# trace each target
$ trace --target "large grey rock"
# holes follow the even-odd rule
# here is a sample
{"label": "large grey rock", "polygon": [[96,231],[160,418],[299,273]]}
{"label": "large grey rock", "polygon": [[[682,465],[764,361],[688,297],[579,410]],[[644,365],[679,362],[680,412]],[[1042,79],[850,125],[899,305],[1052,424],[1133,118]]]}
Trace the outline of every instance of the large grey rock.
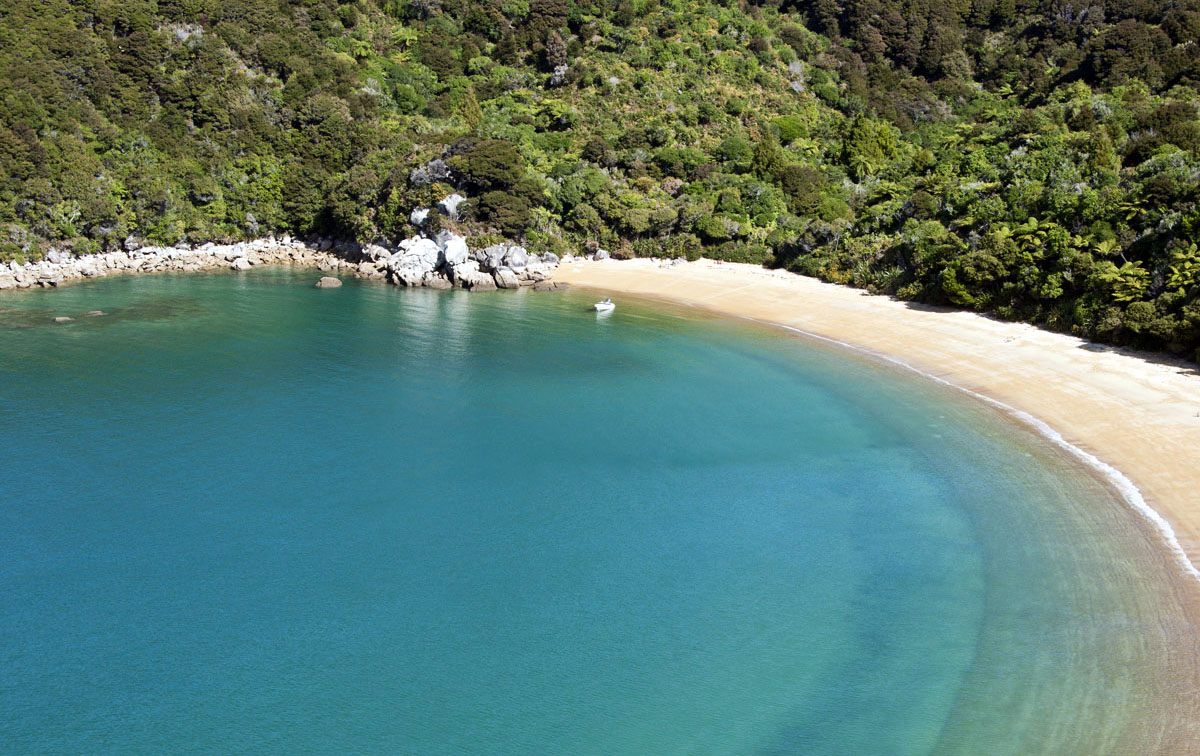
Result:
{"label": "large grey rock", "polygon": [[17,283],[16,278],[8,272],[0,272],[0,290],[12,288],[16,287]]}
{"label": "large grey rock", "polygon": [[419,227],[425,224],[430,212],[428,208],[419,207],[412,210],[410,217],[410,221],[412,225]]}
{"label": "large grey rock", "polygon": [[389,268],[391,275],[392,281],[398,285],[412,287],[423,285],[426,276],[432,270],[416,264],[401,264],[403,265]]}
{"label": "large grey rock", "polygon": [[459,206],[467,199],[461,195],[455,193],[446,197],[438,203],[438,211],[445,215],[451,220],[457,220],[459,217]]}
{"label": "large grey rock", "polygon": [[425,165],[411,170],[409,178],[411,183],[418,186],[425,186],[440,181],[448,181],[451,177],[451,172],[447,164],[438,157]]}
{"label": "large grey rock", "polygon": [[504,257],[508,250],[508,245],[501,243],[473,252],[472,258],[479,262],[481,269],[488,271],[493,271],[502,266]]}
{"label": "large grey rock", "polygon": [[342,286],[342,282],[336,278],[328,276],[323,276],[315,284],[316,288],[336,288]]}
{"label": "large grey rock", "polygon": [[479,264],[473,260],[468,260],[454,266],[448,267],[447,272],[450,280],[457,286],[464,288],[462,282],[476,274],[481,272]]}
{"label": "large grey rock", "polygon": [[437,243],[429,239],[423,238],[418,238],[411,242],[405,250],[407,257],[410,257],[431,268],[435,267],[439,262],[441,251]]}
{"label": "large grey rock", "polygon": [[65,264],[70,262],[73,256],[69,253],[58,249],[52,249],[46,254],[45,259],[50,262],[56,264]]}
{"label": "large grey rock", "polygon": [[86,277],[94,277],[106,273],[108,267],[105,261],[92,257],[78,259],[72,266],[64,266],[64,270],[69,274],[72,272],[76,275]]}
{"label": "large grey rock", "polygon": [[509,247],[503,258],[503,264],[508,267],[517,270],[524,268],[529,262],[529,256],[525,247],[515,246]]}
{"label": "large grey rock", "polygon": [[239,257],[230,264],[230,269],[236,271],[244,271],[250,269],[251,265],[250,261],[245,257]]}
{"label": "large grey rock", "polygon": [[597,261],[609,259],[611,255],[606,249],[598,249],[592,258]]}
{"label": "large grey rock", "polygon": [[469,248],[464,238],[455,234],[451,234],[443,239],[443,234],[439,234],[439,245],[442,251],[441,264],[452,267],[468,261],[470,257]]}
{"label": "large grey rock", "polygon": [[512,269],[505,267],[499,267],[493,274],[494,281],[497,287],[503,289],[513,289],[518,288],[521,284],[516,274]]}
{"label": "large grey rock", "polygon": [[391,251],[381,245],[375,244],[368,244],[362,251],[362,255],[370,261],[376,261],[385,259],[391,256]]}
{"label": "large grey rock", "polygon": [[539,282],[550,277],[550,268],[540,263],[534,263],[517,272],[518,277],[524,282],[529,283]]}
{"label": "large grey rock", "polygon": [[422,285],[428,288],[437,289],[448,289],[453,287],[452,282],[439,271],[428,271],[425,275],[422,281]]}
{"label": "large grey rock", "polygon": [[478,263],[473,260],[467,260],[451,268],[451,278],[456,287],[471,290],[493,290],[497,288],[494,279],[490,273],[480,270]]}
{"label": "large grey rock", "polygon": [[542,263],[556,266],[559,262],[559,258],[558,255],[552,252],[545,252],[539,258]]}

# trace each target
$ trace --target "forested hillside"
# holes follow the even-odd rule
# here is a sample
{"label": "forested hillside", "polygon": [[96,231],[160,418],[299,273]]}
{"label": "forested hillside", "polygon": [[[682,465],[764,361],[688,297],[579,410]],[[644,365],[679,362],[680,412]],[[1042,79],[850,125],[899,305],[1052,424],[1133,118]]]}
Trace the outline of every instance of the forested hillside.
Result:
{"label": "forested hillside", "polygon": [[730,2],[542,0],[75,0],[7,0],[0,12],[0,260],[37,258],[52,246],[78,253],[122,245],[130,237],[164,243],[243,239],[284,231],[373,239],[412,235],[409,213],[456,190],[469,197],[462,229],[478,237],[521,237],[537,253],[600,245],[625,255],[705,256],[770,264],[910,299],[976,309],[1102,340],[1196,355],[1200,342],[1200,43],[1200,0],[805,0],[801,2]]}

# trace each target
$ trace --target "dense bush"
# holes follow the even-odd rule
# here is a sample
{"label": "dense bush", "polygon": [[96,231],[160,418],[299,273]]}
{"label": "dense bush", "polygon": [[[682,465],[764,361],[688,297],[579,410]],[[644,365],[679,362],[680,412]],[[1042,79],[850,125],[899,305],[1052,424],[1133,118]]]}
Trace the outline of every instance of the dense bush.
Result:
{"label": "dense bush", "polygon": [[767,263],[899,296],[987,311],[1101,339],[1193,355],[1200,344],[1200,93],[1200,0],[1090,4],[843,2],[824,0],[717,2],[519,0],[276,0],[10,1],[0,17],[0,260],[37,258],[52,245],[84,251],[118,247],[131,237],[166,243],[242,239],[285,231],[371,238],[412,234],[408,213],[458,190],[470,198],[459,230],[562,250],[593,243],[627,254],[702,255]]}

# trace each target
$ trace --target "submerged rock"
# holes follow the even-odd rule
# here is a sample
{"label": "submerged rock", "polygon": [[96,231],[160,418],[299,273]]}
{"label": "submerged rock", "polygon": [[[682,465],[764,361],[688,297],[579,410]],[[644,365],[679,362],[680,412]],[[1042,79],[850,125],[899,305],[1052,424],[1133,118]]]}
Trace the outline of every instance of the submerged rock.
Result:
{"label": "submerged rock", "polygon": [[328,276],[324,276],[317,281],[315,285],[316,288],[336,288],[342,286],[342,281],[336,278]]}
{"label": "submerged rock", "polygon": [[54,323],[63,323],[72,322],[74,318],[64,316],[54,317]]}
{"label": "submerged rock", "polygon": [[560,291],[569,289],[569,283],[546,280],[534,283],[532,287],[534,291]]}

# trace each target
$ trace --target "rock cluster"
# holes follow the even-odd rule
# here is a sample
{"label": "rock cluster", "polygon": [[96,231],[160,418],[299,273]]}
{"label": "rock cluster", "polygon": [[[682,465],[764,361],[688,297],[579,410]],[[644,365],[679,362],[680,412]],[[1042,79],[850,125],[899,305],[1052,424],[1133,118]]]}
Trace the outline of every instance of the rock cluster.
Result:
{"label": "rock cluster", "polygon": [[76,257],[57,250],[51,252],[42,260],[21,265],[17,263],[0,264],[0,289],[56,286],[67,281],[118,274],[168,272],[189,272],[222,268],[245,270],[258,265],[292,264],[317,268],[324,271],[345,271],[354,267],[349,258],[358,245],[335,244],[327,241],[306,243],[286,236],[282,239],[266,239],[228,245],[205,244],[196,248],[143,246],[135,243],[127,244],[125,250]]}
{"label": "rock cluster", "polygon": [[385,256],[378,251],[373,255],[375,275],[380,275],[398,285],[443,288],[455,287],[471,290],[487,290],[526,286],[550,279],[559,259],[552,253],[534,257],[522,246],[502,244],[472,250],[462,236],[443,230],[434,239],[416,237],[400,242],[398,250]]}
{"label": "rock cluster", "polygon": [[393,245],[338,243],[328,239],[301,241],[287,237],[224,245],[206,244],[196,248],[143,246],[131,242],[125,250],[75,257],[56,249],[39,262],[0,264],[0,289],[56,286],[65,281],[126,273],[185,272],[226,268],[239,272],[260,265],[302,265],[329,273],[390,281],[394,285],[481,290],[527,286],[549,280],[558,264],[558,257],[551,252],[537,257],[518,245],[502,244],[472,250],[463,237],[445,230],[432,239],[419,235]]}

